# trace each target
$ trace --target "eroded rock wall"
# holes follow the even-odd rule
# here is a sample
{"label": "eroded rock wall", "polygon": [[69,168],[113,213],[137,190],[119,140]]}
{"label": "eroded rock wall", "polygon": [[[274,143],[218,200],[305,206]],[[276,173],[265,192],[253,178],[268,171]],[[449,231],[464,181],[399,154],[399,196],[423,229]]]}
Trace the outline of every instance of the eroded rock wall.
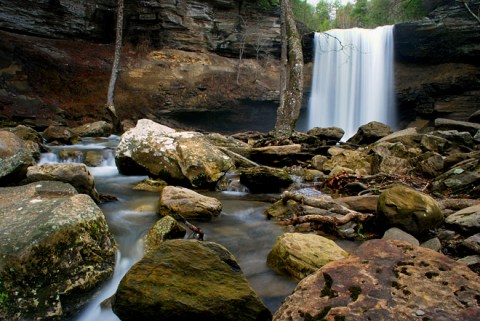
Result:
{"label": "eroded rock wall", "polygon": [[[478,58],[480,54],[480,24],[468,11],[462,2],[447,0],[420,22],[396,24],[394,30],[394,38],[396,62],[396,81],[398,109],[404,126],[412,121],[421,119],[428,121],[440,117],[466,121],[472,113],[480,109],[480,62]],[[471,4],[471,8],[474,12],[478,12],[478,4]]]}

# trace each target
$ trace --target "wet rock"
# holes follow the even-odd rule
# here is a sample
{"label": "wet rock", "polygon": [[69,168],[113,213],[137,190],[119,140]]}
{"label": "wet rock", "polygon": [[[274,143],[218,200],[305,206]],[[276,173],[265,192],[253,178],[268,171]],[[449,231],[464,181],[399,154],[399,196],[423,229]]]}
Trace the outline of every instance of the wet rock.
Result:
{"label": "wet rock", "polygon": [[321,236],[313,234],[291,233],[286,233],[277,238],[272,251],[268,254],[267,261],[268,265],[278,272],[286,274],[299,280],[316,271],[321,267],[332,261],[342,259],[348,256],[348,253],[341,248],[333,241]]}
{"label": "wet rock", "polygon": [[388,229],[384,234],[382,238],[382,239],[387,240],[396,240],[410,243],[411,244],[418,246],[419,245],[419,241],[413,236],[412,235],[405,232],[398,228],[393,227],[393,228]]}
{"label": "wet rock", "polygon": [[115,157],[116,163],[120,173],[128,175],[142,175],[147,174],[155,178],[161,178],[171,184],[189,185],[196,187],[211,187],[234,165],[232,160],[218,149],[207,141],[202,134],[193,132],[177,132],[170,128],[146,119],[138,120],[136,127],[123,134],[116,150]]}
{"label": "wet rock", "polygon": [[426,135],[422,135],[420,142],[421,147],[426,150],[432,152],[443,154],[445,151],[450,145],[450,144],[449,140],[442,136],[438,136],[434,134],[424,134]]}
{"label": "wet rock", "polygon": [[47,143],[54,145],[72,145],[77,143],[80,141],[80,137],[67,127],[63,126],[50,126],[45,129],[43,133],[43,137]]}
{"label": "wet rock", "polygon": [[113,126],[105,121],[98,121],[96,122],[82,125],[78,127],[73,128],[72,131],[77,135],[81,137],[107,137],[111,135],[112,134]]}
{"label": "wet rock", "polygon": [[45,181],[57,181],[69,183],[80,193],[90,195],[97,203],[100,199],[99,195],[95,187],[94,176],[91,174],[86,165],[78,163],[61,163],[57,164],[46,164],[39,166],[32,166],[28,168],[26,176],[28,182]]}
{"label": "wet rock", "polygon": [[158,221],[155,224],[147,233],[144,238],[145,242],[145,252],[153,249],[158,246],[162,242],[169,239],[183,239],[186,233],[186,229],[181,225],[173,218],[167,215],[162,218]]}
{"label": "wet rock", "polygon": [[96,167],[101,165],[104,159],[102,154],[97,152],[98,151],[88,151],[85,153],[85,157],[84,161],[85,165],[93,167]]}
{"label": "wet rock", "polygon": [[319,170],[323,170],[324,164],[328,161],[328,157],[321,155],[316,155],[312,158],[311,163],[312,165],[315,169]]}
{"label": "wet rock", "polygon": [[220,201],[212,197],[205,196],[186,188],[173,186],[165,186],[161,192],[161,193],[157,208],[158,213],[163,216],[169,215],[176,219],[192,219],[209,220],[219,215],[222,209],[222,205]]}
{"label": "wet rock", "polygon": [[347,142],[358,145],[365,145],[373,143],[384,137],[385,137],[393,133],[393,131],[388,125],[375,121],[373,121],[361,126],[360,126],[356,134],[350,138]]}
{"label": "wet rock", "polygon": [[7,131],[0,131],[0,186],[13,185],[17,184],[26,177],[27,169],[28,167],[33,165],[36,163],[34,155],[35,155],[25,142],[16,135]]}
{"label": "wet rock", "polygon": [[254,320],[261,321],[271,320],[271,314],[249,285],[233,255],[225,248],[213,242],[204,242],[193,240],[167,240],[154,249],[150,251],[136,264],[130,269],[122,280],[115,295],[113,310],[120,319],[126,321],[158,320],[169,321],[187,320],[246,321]]}
{"label": "wet rock", "polygon": [[40,320],[67,319],[81,308],[91,297],[91,292],[112,275],[115,262],[116,245],[108,227],[103,213],[88,195],[78,194],[71,185],[59,182],[48,182],[42,181],[18,187],[0,188],[0,282],[2,294],[2,303],[0,307],[0,316],[4,316],[3,320]]}
{"label": "wet rock", "polygon": [[405,231],[414,235],[418,235],[436,227],[443,222],[444,218],[439,206],[437,202],[431,197],[423,193],[418,192],[411,188],[401,185],[397,185],[384,191],[380,196],[378,202],[376,219],[378,226],[385,227],[398,227]]}
{"label": "wet rock", "polygon": [[273,321],[339,320],[414,320],[419,314],[426,320],[452,320],[465,321],[477,319],[480,315],[480,307],[478,299],[480,284],[480,277],[470,270],[464,265],[434,251],[398,241],[371,240],[364,243],[346,259],[331,262],[300,282],[292,294],[284,302],[274,316]]}
{"label": "wet rock", "polygon": [[253,167],[240,170],[240,183],[244,185],[248,188],[251,193],[278,193],[290,186],[293,182],[292,177],[284,170],[270,167],[262,166],[257,167]]}
{"label": "wet rock", "polygon": [[480,205],[474,205],[458,211],[451,215],[450,215],[445,219],[445,223],[453,228],[454,228],[463,232],[472,234],[480,232]]}

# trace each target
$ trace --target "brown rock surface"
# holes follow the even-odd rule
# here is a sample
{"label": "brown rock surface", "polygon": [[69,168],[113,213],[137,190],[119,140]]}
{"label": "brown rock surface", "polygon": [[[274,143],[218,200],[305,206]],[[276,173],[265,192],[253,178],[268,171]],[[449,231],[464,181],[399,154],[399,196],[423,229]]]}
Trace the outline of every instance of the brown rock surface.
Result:
{"label": "brown rock surface", "polygon": [[288,297],[274,316],[273,321],[287,320],[291,321],[304,320],[397,320],[448,320],[465,321],[478,320],[480,316],[480,306],[478,300],[480,293],[480,278],[466,266],[434,251],[398,241],[372,240],[366,242],[348,258],[330,263],[301,281],[292,295]]}

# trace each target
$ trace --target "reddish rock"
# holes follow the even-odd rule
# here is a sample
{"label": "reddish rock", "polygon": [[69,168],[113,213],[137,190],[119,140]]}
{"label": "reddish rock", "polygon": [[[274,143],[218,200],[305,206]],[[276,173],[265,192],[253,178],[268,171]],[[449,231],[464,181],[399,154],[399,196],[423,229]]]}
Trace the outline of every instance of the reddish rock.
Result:
{"label": "reddish rock", "polygon": [[398,241],[372,240],[364,243],[348,258],[336,261],[326,265],[300,282],[292,295],[288,297],[274,316],[275,321],[287,320],[291,321],[306,320],[397,320],[446,320],[467,321],[480,319],[480,306],[478,300],[480,293],[480,277],[462,264],[434,251]]}

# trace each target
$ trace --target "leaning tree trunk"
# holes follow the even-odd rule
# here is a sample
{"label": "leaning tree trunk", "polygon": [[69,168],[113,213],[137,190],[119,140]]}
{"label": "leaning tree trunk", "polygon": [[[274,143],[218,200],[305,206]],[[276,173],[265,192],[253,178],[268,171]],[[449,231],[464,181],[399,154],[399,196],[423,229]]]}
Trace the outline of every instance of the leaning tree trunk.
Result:
{"label": "leaning tree trunk", "polygon": [[122,44],[123,32],[123,24],[124,0],[117,0],[117,16],[116,31],[115,48],[114,59],[112,67],[112,71],[107,94],[107,102],[106,107],[109,114],[111,118],[114,132],[120,132],[120,122],[116,112],[114,101],[115,89],[116,82],[119,70]]}
{"label": "leaning tree trunk", "polygon": [[[303,90],[303,55],[300,37],[298,33],[292,9],[289,0],[281,0],[282,20],[282,72],[280,88],[280,105],[277,111],[277,117],[274,132],[275,136],[280,137],[290,137],[294,130],[297,120],[299,116],[302,102]],[[287,43],[288,45],[288,59],[287,56]]]}

